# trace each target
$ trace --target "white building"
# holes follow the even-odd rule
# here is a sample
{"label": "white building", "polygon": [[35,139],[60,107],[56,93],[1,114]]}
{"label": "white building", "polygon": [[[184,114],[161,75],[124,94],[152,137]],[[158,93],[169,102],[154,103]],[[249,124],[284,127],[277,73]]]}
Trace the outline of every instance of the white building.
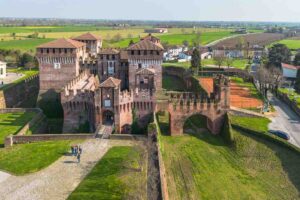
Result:
{"label": "white building", "polygon": [[6,76],[6,70],[7,66],[5,62],[0,61],[0,78],[5,78]]}

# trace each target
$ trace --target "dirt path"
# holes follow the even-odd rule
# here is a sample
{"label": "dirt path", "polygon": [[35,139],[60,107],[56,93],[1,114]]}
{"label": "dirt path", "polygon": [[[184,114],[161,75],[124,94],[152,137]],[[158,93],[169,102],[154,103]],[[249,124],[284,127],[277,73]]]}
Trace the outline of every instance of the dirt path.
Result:
{"label": "dirt path", "polygon": [[84,178],[107,151],[111,147],[115,145],[131,145],[134,143],[130,141],[116,141],[95,139],[93,140],[88,140],[82,144],[83,151],[80,164],[78,164],[76,158],[72,156],[63,156],[58,160],[47,168],[41,171],[24,176],[16,177],[18,176],[4,176],[7,177],[0,182],[0,200],[62,200],[66,199],[71,192],[76,188],[83,178]]}

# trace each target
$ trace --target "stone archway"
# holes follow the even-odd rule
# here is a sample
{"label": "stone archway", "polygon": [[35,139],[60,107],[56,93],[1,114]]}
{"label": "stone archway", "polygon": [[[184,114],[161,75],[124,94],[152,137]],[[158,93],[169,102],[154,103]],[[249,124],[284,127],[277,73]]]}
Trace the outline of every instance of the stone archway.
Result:
{"label": "stone archway", "polygon": [[105,125],[112,125],[114,122],[114,114],[113,112],[109,110],[105,110],[104,112],[103,110],[102,117],[102,124]]}

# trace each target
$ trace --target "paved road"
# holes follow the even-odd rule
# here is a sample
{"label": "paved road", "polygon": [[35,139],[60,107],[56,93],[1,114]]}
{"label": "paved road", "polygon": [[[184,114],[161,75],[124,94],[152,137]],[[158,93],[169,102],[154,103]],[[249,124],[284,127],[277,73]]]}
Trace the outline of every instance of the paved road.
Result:
{"label": "paved road", "polygon": [[276,130],[280,130],[285,132],[289,134],[290,138],[289,142],[299,147],[300,147],[300,117],[291,109],[283,102],[279,100],[270,93],[269,92],[268,97],[270,103],[275,106],[273,107],[277,110],[278,115],[272,119],[272,123],[269,124],[269,129]]}

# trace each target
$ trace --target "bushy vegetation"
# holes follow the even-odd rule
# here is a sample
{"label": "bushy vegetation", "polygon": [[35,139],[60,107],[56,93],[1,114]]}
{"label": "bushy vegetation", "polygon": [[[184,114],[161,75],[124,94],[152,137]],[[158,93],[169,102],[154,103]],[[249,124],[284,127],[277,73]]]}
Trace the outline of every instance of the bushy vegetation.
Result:
{"label": "bushy vegetation", "polygon": [[71,141],[66,140],[62,141],[41,142],[25,144],[14,145],[13,148],[0,148],[0,170],[6,171],[13,174],[18,175],[22,175],[35,172],[40,170],[48,166],[55,161],[64,154],[68,152],[72,143],[77,143],[80,141]]}
{"label": "bushy vegetation", "polygon": [[13,135],[15,134],[22,129],[25,125],[27,123],[37,114],[33,112],[19,112],[17,113],[6,113],[0,114],[0,146],[3,146],[5,137],[6,137],[11,134]]}
{"label": "bushy vegetation", "polygon": [[162,84],[164,89],[171,91],[185,91],[186,89],[185,85],[182,79],[179,78],[175,76],[165,75],[163,75],[163,80],[162,78],[163,83]]}
{"label": "bushy vegetation", "polygon": [[289,89],[285,88],[279,88],[279,93],[286,94],[290,100],[296,102],[299,108],[300,108],[300,93],[293,91],[289,91]]}
{"label": "bushy vegetation", "polygon": [[300,154],[269,141],[262,138],[239,131],[233,130],[235,142],[230,146],[219,136],[215,136],[198,128],[189,127],[195,131],[180,137],[170,137],[165,134],[166,126],[168,122],[167,115],[159,115],[158,120],[162,130],[162,135],[159,136],[159,141],[166,170],[166,176],[169,195],[170,199],[272,199],[297,199],[299,194],[300,184],[300,175],[297,170],[300,166]]}
{"label": "bushy vegetation", "polygon": [[73,192],[68,199],[71,200],[94,199],[146,199],[146,179],[147,163],[145,154],[145,150],[137,147],[112,147],[104,156],[93,169],[88,175]]}

